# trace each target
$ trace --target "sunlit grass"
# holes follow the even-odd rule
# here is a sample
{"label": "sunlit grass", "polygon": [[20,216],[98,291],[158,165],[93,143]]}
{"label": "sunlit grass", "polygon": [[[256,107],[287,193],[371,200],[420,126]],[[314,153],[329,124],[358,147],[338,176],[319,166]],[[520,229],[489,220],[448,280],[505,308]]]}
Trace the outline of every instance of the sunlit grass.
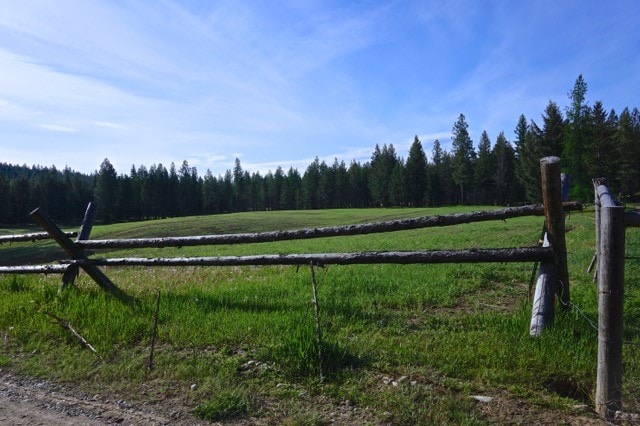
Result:
{"label": "sunlit grass", "polygon": [[[597,322],[597,291],[586,268],[594,252],[592,212],[571,214],[567,220],[572,300],[578,309],[557,317],[555,326],[537,340],[529,337],[530,304],[528,298],[532,264],[420,265],[374,265],[334,266],[317,270],[323,359],[319,365],[309,267],[141,268],[103,268],[112,281],[139,301],[128,307],[105,295],[86,275],[81,274],[74,289],[58,295],[59,276],[0,276],[0,332],[3,339],[0,364],[30,374],[123,390],[153,382],[157,398],[184,394],[187,405],[198,407],[201,417],[261,415],[260,401],[278,401],[281,422],[321,421],[323,413],[302,415],[300,394],[323,395],[335,403],[346,400],[358,407],[369,407],[371,418],[396,424],[423,423],[474,423],[483,421],[483,415],[469,399],[469,394],[507,391],[534,404],[567,411],[575,402],[593,404],[597,334],[590,324]],[[334,252],[524,246],[536,245],[543,219],[536,217],[385,234],[234,246],[193,247],[112,252],[108,256],[207,256],[267,253]],[[301,212],[270,212],[181,219],[95,227],[95,238],[246,232],[355,223],[461,210],[396,209]],[[627,233],[627,279],[625,340],[640,342],[639,255],[640,231],[632,228]],[[625,345],[624,406],[639,409],[637,394],[640,377],[636,345]],[[104,363],[49,317],[47,311],[66,319],[96,348]],[[159,291],[160,301],[154,368],[148,366],[156,298]],[[409,377],[398,387],[384,383],[384,377]],[[318,381],[321,367],[326,380]]]}

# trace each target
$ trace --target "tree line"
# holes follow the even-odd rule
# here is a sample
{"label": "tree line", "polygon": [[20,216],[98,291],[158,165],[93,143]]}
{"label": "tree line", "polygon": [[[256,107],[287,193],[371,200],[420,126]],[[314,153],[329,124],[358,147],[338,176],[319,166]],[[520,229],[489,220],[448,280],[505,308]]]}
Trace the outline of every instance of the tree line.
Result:
{"label": "tree line", "polygon": [[214,176],[209,169],[202,177],[186,160],[178,168],[172,163],[168,168],[161,164],[132,167],[129,174],[118,174],[108,159],[104,160],[97,171],[87,175],[65,168],[0,164],[0,224],[27,223],[29,211],[39,205],[60,223],[79,223],[88,202],[95,201],[101,206],[99,217],[104,223],[192,215],[227,213],[244,211],[409,206],[417,207],[462,204],[493,204],[502,205],[540,202],[539,158],[551,155],[561,156],[564,171],[572,176],[572,199],[590,202],[593,197],[591,178],[608,176],[611,186],[627,198],[640,196],[640,112],[626,108],[618,115],[614,110],[607,111],[599,100],[590,107],[586,101],[587,84],[580,74],[568,95],[570,104],[563,113],[555,102],[549,100],[540,125],[521,114],[515,127],[513,144],[502,131],[493,143],[483,130],[476,148],[469,134],[466,117],[461,113],[452,128],[452,147],[450,151],[442,149],[440,141],[434,140],[429,160],[417,135],[411,145],[406,160],[398,155],[393,144],[376,145],[369,161],[362,164],[353,160],[349,165],[336,159],[331,165],[316,158],[301,174],[295,167],[285,171],[280,167],[265,174],[243,170],[240,160],[236,158],[234,168],[219,176]]}

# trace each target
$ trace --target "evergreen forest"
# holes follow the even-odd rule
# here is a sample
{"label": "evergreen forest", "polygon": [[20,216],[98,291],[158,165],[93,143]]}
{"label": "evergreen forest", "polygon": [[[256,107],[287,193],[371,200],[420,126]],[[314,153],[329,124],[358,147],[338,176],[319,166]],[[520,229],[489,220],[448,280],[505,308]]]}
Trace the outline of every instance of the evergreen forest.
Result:
{"label": "evergreen forest", "polygon": [[452,146],[450,151],[442,149],[440,141],[435,140],[428,157],[417,135],[411,145],[406,160],[398,155],[393,144],[376,145],[369,161],[363,164],[353,161],[348,165],[336,159],[331,165],[317,158],[302,172],[294,168],[285,171],[280,167],[263,175],[243,170],[240,160],[236,158],[234,169],[216,177],[208,169],[203,176],[185,160],[179,167],[172,165],[132,166],[129,174],[118,174],[108,159],[104,160],[97,171],[88,175],[65,168],[0,164],[0,224],[20,224],[29,222],[28,212],[40,206],[58,223],[78,224],[81,220],[87,203],[93,201],[99,204],[99,219],[106,223],[170,217],[262,210],[277,210],[411,206],[439,206],[459,204],[506,205],[540,202],[539,159],[551,155],[561,156],[563,169],[572,179],[572,199],[589,202],[593,200],[592,177],[608,177],[610,186],[623,201],[637,201],[640,197],[640,111],[627,107],[619,113],[606,109],[601,100],[589,105],[586,100],[587,85],[581,74],[569,94],[569,104],[563,112],[554,101],[550,101],[542,114],[542,122],[537,122],[522,115],[518,118],[512,141],[502,131],[493,142],[485,130],[475,145],[470,136],[466,117],[461,113],[452,128]]}

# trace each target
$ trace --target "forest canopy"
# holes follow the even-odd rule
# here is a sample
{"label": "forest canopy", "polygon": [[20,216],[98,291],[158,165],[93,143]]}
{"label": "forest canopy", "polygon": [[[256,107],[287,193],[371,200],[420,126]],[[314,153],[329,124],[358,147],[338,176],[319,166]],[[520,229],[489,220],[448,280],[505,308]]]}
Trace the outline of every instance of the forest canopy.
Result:
{"label": "forest canopy", "polygon": [[398,155],[393,144],[375,145],[370,160],[362,164],[353,160],[349,165],[336,159],[331,165],[317,158],[301,173],[293,167],[286,171],[280,167],[263,175],[245,171],[237,158],[233,169],[220,176],[214,176],[208,169],[203,176],[185,160],[178,168],[172,162],[167,168],[162,164],[132,166],[129,174],[118,174],[108,159],[104,160],[97,171],[87,175],[65,168],[0,164],[0,224],[28,223],[28,212],[39,206],[61,223],[79,223],[87,203],[93,201],[99,204],[99,218],[106,223],[157,218],[261,210],[271,210],[411,206],[416,207],[461,204],[504,205],[540,202],[539,158],[554,155],[562,158],[563,171],[572,176],[572,199],[589,202],[593,199],[592,178],[607,177],[611,187],[624,199],[640,199],[640,113],[637,108],[626,108],[619,114],[613,109],[607,111],[600,100],[589,106],[586,100],[587,85],[581,74],[568,94],[570,103],[563,112],[553,100],[545,107],[540,124],[522,115],[517,119],[512,142],[502,131],[493,142],[485,130],[475,145],[469,134],[466,116],[461,114],[452,126],[452,151],[442,150],[440,140],[435,140],[429,157],[417,135],[411,145],[406,160]]}

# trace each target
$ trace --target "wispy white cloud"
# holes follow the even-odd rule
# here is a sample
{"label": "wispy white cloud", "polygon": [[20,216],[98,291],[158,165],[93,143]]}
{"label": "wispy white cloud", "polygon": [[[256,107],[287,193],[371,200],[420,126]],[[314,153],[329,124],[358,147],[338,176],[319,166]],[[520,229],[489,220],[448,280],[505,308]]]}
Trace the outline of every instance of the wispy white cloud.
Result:
{"label": "wispy white cloud", "polygon": [[94,121],[92,124],[96,126],[105,128],[114,129],[125,129],[126,127],[120,124],[112,122],[106,121]]}
{"label": "wispy white cloud", "polygon": [[43,129],[52,131],[57,132],[69,133],[73,133],[77,132],[77,129],[71,127],[52,124],[36,124],[36,126]]}

